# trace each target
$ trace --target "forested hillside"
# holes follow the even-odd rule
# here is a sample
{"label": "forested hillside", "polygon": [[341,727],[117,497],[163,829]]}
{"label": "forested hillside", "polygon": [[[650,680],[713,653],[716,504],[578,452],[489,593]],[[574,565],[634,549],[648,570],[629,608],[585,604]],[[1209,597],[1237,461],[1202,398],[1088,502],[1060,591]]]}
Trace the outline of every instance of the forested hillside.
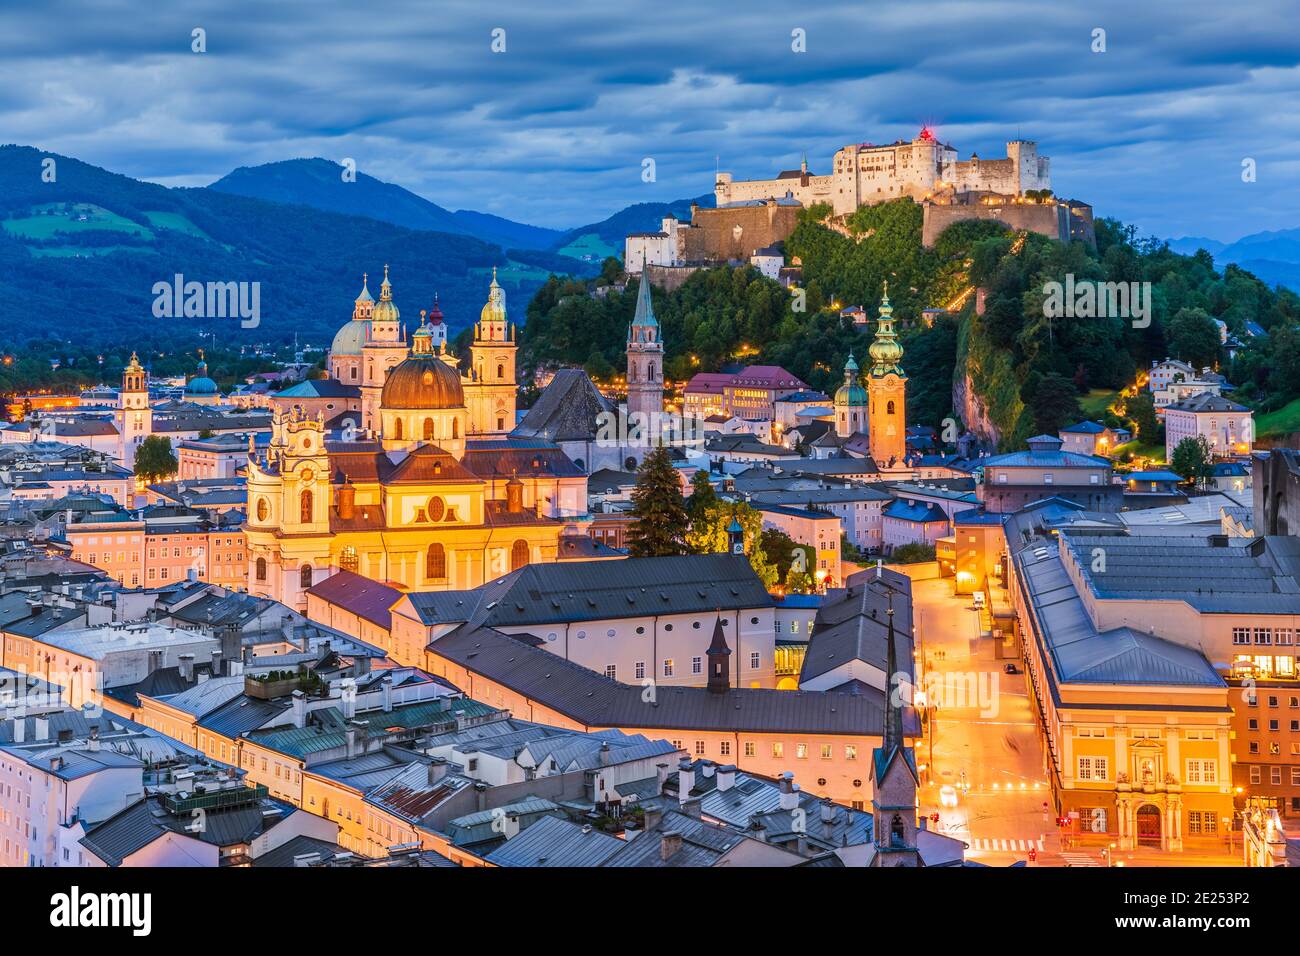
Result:
{"label": "forested hillside", "polygon": [[[838,385],[850,349],[862,358],[872,335],[840,318],[840,307],[862,303],[873,317],[886,281],[903,333],[910,422],[937,425],[952,411],[992,443],[1009,449],[1036,432],[1051,431],[1086,414],[1098,418],[1149,362],[1173,354],[1201,365],[1216,365],[1242,386],[1236,396],[1262,410],[1281,408],[1300,395],[1300,301],[1293,292],[1274,290],[1234,265],[1217,272],[1209,255],[1179,256],[1162,243],[1139,240],[1132,229],[1109,219],[1097,222],[1097,247],[1011,234],[994,222],[960,223],[945,232],[932,250],[920,245],[921,209],[908,199],[861,209],[836,228],[826,225],[826,208],[806,209],[785,250],[802,262],[806,310],[798,313],[791,293],[747,267],[701,270],[671,294],[654,290],[655,309],[664,330],[667,375],[675,381],[734,362],[779,364],[828,393]],[[616,281],[619,263],[609,261],[601,278],[587,282],[550,280],[531,302],[523,341],[528,364],[583,364],[598,378],[622,371],[626,329],[634,310],[636,281],[621,293],[595,294],[596,287]],[[1043,305],[1045,283],[1069,276],[1076,282],[1151,282],[1151,321],[1144,329],[1118,317],[1047,319]],[[1249,343],[1230,368],[1213,319],[1222,319],[1236,336]],[[1154,418],[1139,400],[1132,409],[1120,402],[1125,421],[1154,430]],[[959,309],[926,327],[921,310],[951,304]],[[987,290],[984,315],[975,315],[976,296],[961,294],[975,284]],[[1245,321],[1256,321],[1270,334],[1250,339]]]}

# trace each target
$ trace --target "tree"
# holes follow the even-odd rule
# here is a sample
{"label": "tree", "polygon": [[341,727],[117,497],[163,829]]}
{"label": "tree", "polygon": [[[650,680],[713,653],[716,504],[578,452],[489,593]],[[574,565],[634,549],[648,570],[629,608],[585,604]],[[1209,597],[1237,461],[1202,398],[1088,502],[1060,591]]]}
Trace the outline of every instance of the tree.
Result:
{"label": "tree", "polygon": [[1078,390],[1071,380],[1056,372],[1050,372],[1044,375],[1031,374],[1023,392],[1025,400],[1032,410],[1035,431],[1039,434],[1056,434],[1063,427],[1079,420],[1083,416],[1078,401]]}
{"label": "tree", "polygon": [[791,564],[783,577],[786,591],[812,593],[816,588],[816,581],[813,569],[815,565],[815,552],[810,546],[794,544]]}
{"label": "tree", "polygon": [[1186,437],[1175,447],[1171,457],[1170,466],[1171,470],[1193,485],[1199,484],[1210,477],[1212,472],[1212,452],[1208,441],[1204,435]]}
{"label": "tree", "polygon": [[723,500],[715,497],[714,503],[692,517],[686,541],[691,552],[699,554],[728,552],[728,528],[734,519],[741,525],[744,551],[755,573],[767,588],[773,587],[779,580],[776,567],[769,559],[762,546],[762,514],[745,502]]}
{"label": "tree", "polygon": [[643,461],[638,471],[637,483],[632,493],[632,520],[628,530],[629,552],[632,557],[669,556],[687,554],[686,538],[688,527],[688,519],[682,496],[679,478],[666,448],[660,443]]}
{"label": "tree", "polygon": [[785,532],[774,528],[768,528],[761,532],[759,544],[767,557],[774,565],[779,579],[784,580],[795,560],[796,551],[799,547]]}
{"label": "tree", "polygon": [[1144,442],[1159,442],[1163,426],[1156,414],[1153,396],[1149,390],[1143,388],[1136,395],[1124,401],[1124,412],[1136,427],[1137,436]]}
{"label": "tree", "polygon": [[718,498],[709,477],[707,469],[698,469],[692,477],[692,493],[687,500],[686,506],[688,517],[692,525],[703,519],[707,512],[717,504]]}
{"label": "tree", "polygon": [[178,463],[169,438],[151,434],[143,440],[136,450],[134,461],[134,474],[147,483],[155,482],[175,474],[178,469]]}
{"label": "tree", "polygon": [[1221,345],[1219,329],[1210,315],[1200,308],[1182,308],[1168,321],[1167,338],[1171,353],[1197,367],[1213,365],[1218,358]]}
{"label": "tree", "polygon": [[935,546],[917,543],[911,543],[896,547],[890,554],[890,563],[901,564],[911,564],[936,560]]}

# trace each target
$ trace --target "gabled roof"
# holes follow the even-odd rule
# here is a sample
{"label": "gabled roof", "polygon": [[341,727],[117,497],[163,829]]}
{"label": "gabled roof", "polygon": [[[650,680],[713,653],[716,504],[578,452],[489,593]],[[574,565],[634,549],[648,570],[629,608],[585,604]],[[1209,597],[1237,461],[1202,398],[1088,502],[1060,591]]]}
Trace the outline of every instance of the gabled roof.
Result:
{"label": "gabled roof", "polygon": [[485,858],[489,863],[504,867],[593,867],[602,865],[607,859],[623,847],[625,841],[588,825],[584,826],[553,816],[544,816],[497,848]]}
{"label": "gabled roof", "polygon": [[614,576],[608,563],[601,561],[530,564],[471,592],[416,592],[407,596],[425,624],[467,621],[492,627],[575,622],[652,614],[679,614],[770,607],[773,601],[745,557],[724,554],[629,558],[619,562]]}
{"label": "gabled roof", "polygon": [[341,569],[308,589],[307,593],[344,609],[387,630],[391,625],[391,608],[403,595],[398,589],[351,571]]}
{"label": "gabled roof", "polygon": [[1241,413],[1250,411],[1247,407],[1220,396],[1207,391],[1189,397],[1165,406],[1166,415],[1169,411],[1183,411],[1195,413]]}
{"label": "gabled roof", "polygon": [[595,438],[599,425],[599,416],[611,412],[611,405],[599,392],[583,369],[565,368],[557,371],[536,402],[511,434],[519,437],[542,438],[552,441],[585,441]]}
{"label": "gabled roof", "polygon": [[[888,609],[892,598],[898,654],[904,671],[911,674],[912,638],[911,582],[906,576],[886,568],[881,568],[881,578],[877,580],[874,568],[851,575],[846,587],[830,589],[817,613],[800,674],[800,682],[804,683],[856,660],[864,662],[883,672],[887,670]],[[878,689],[875,694],[883,701],[883,696]]]}

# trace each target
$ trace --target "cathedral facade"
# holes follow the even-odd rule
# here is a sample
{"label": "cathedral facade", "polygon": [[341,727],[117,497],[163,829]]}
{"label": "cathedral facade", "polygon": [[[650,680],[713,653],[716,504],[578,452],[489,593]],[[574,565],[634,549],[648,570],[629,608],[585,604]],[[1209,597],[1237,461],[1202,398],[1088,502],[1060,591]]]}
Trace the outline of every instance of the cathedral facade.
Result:
{"label": "cathedral facade", "polygon": [[515,328],[507,319],[505,296],[494,274],[470,350],[469,370],[463,374],[448,347],[440,309],[422,312],[420,327],[407,340],[386,271],[377,303],[364,283],[348,324],[336,335],[329,365],[332,377],[362,389],[362,430],[338,438],[326,430],[324,416],[292,407],[276,411],[269,447],[248,453],[248,590],[304,610],[306,590],[342,568],[409,590],[471,589],[529,563],[558,560],[561,535],[573,520],[586,514],[586,474],[552,442],[509,437],[516,419]]}

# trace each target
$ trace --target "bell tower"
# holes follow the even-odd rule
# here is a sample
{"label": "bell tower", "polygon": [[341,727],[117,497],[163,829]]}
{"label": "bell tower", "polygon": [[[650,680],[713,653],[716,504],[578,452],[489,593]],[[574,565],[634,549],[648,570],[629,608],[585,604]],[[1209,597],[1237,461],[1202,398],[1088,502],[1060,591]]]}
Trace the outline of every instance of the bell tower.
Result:
{"label": "bell tower", "polygon": [[904,675],[899,673],[895,643],[893,596],[891,591],[888,596],[887,648],[884,705],[884,728],[881,747],[874,749],[872,756],[872,804],[875,853],[871,863],[873,867],[899,866],[915,867],[920,865],[917,843],[917,791],[919,781],[913,749],[905,745],[903,719],[906,701],[902,699]]}
{"label": "bell tower", "polygon": [[133,468],[135,451],[144,439],[152,433],[152,410],[150,406],[146,371],[139,362],[137,354],[133,352],[128,364],[124,369],[116,416],[120,441],[119,461],[125,468]]}
{"label": "bell tower", "polygon": [[650,281],[643,256],[643,263],[634,318],[629,328],[626,348],[627,364],[627,410],[630,421],[629,430],[633,429],[632,416],[640,416],[635,421],[644,435],[657,434],[663,409],[663,345],[660,335],[660,328],[653,310]]}
{"label": "bell tower", "polygon": [[867,383],[869,401],[868,422],[869,451],[872,457],[882,468],[901,465],[906,455],[906,416],[905,405],[907,377],[901,365],[903,350],[897,339],[886,282],[879,313],[877,333],[868,351],[872,360]]}
{"label": "bell tower", "polygon": [[408,356],[408,346],[400,321],[400,313],[394,302],[387,264],[385,266],[379,301],[372,306],[357,305],[359,309],[368,308],[370,317],[361,351],[361,371],[362,429],[378,430],[380,426],[379,410],[383,386],[389,370]]}
{"label": "bell tower", "polygon": [[487,303],[483,306],[470,349],[470,382],[466,388],[467,403],[469,407],[469,427],[471,435],[489,435],[502,436],[514,430],[517,402],[516,365],[516,328],[507,318],[505,292],[498,283],[495,266]]}

